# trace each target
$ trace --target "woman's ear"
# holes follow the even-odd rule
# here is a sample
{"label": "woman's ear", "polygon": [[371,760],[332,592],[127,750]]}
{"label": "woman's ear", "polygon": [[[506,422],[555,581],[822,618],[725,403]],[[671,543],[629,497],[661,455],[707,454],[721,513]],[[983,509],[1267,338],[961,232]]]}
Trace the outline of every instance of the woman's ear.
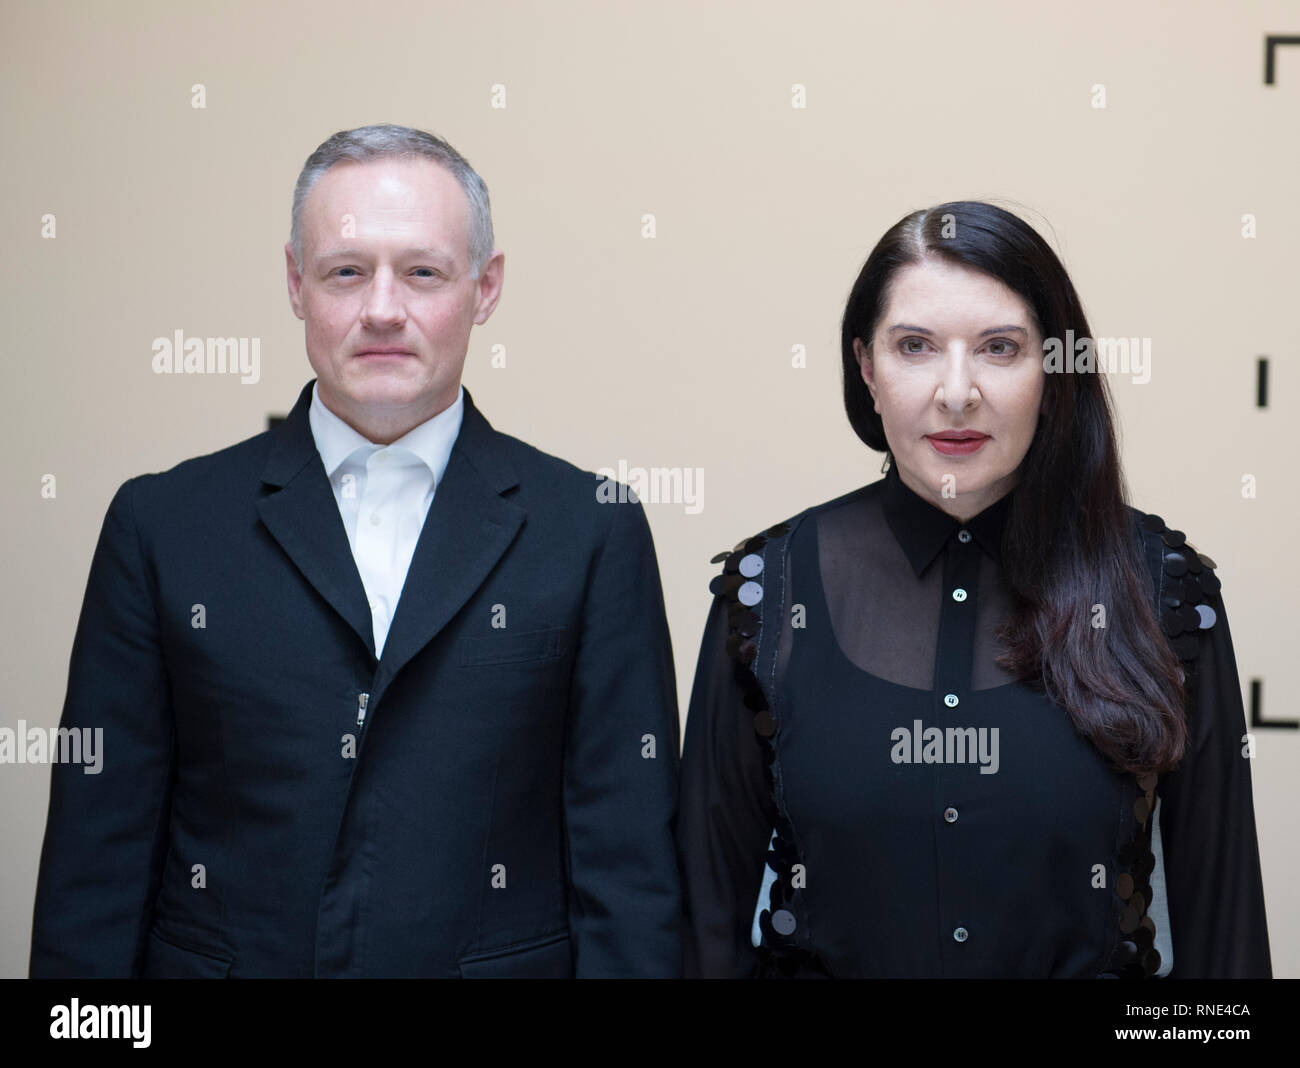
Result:
{"label": "woman's ear", "polygon": [[879,413],[880,409],[875,389],[873,361],[869,345],[863,343],[860,338],[853,338],[853,350],[860,369],[862,378],[872,396],[874,404],[874,410]]}

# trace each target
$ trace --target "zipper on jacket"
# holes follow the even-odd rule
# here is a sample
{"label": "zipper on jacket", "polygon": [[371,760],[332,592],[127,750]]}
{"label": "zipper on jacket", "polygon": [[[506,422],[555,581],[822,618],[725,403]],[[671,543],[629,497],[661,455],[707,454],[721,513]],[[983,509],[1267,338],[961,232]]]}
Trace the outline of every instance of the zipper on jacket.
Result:
{"label": "zipper on jacket", "polygon": [[369,694],[364,692],[358,695],[358,708],[356,724],[358,729],[362,728],[366,713]]}

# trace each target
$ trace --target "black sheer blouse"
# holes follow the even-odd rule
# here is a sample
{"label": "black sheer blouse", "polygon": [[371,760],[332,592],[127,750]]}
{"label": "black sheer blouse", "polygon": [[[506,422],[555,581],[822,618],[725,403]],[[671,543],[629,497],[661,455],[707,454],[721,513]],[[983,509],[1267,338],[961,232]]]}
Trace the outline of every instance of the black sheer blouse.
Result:
{"label": "black sheer blouse", "polygon": [[999,563],[1010,494],[963,525],[917,495],[891,469],[883,480],[807,511],[726,553],[704,636],[686,726],[678,836],[687,911],[687,970],[695,976],[971,977],[1268,977],[1270,962],[1239,681],[1214,563],[1156,516],[1132,511],[1161,624],[1189,677],[1189,743],[1183,765],[1157,780],[1118,773],[1072,726],[1063,709],[998,667],[995,632],[1010,608]]}

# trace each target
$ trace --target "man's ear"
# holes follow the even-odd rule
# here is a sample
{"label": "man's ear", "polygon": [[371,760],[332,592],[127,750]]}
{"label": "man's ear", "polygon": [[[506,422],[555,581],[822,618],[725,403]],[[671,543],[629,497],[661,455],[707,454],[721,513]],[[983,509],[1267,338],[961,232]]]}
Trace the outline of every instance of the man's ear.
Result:
{"label": "man's ear", "polygon": [[486,322],[494,310],[500,298],[504,281],[504,252],[495,249],[478,278],[478,302],[474,322],[480,325]]}
{"label": "man's ear", "polygon": [[301,294],[301,275],[293,255],[292,247],[290,243],[285,244],[287,283],[290,302],[295,315],[301,320],[305,320],[305,315],[302,309]]}

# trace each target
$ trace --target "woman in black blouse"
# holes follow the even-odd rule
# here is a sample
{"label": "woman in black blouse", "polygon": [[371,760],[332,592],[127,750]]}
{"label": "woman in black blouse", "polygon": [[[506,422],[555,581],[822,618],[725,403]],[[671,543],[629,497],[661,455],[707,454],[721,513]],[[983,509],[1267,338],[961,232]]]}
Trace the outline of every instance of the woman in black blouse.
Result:
{"label": "woman in black blouse", "polygon": [[683,757],[679,844],[686,893],[688,974],[707,976],[960,977],[1269,976],[1270,962],[1238,676],[1214,562],[1159,519],[1127,506],[1104,374],[1044,361],[1054,345],[1092,337],[1074,286],[1049,246],[1025,222],[990,204],[957,201],[906,216],[879,241],[855,282],[843,320],[844,401],[851,426],[868,447],[888,453],[885,478],[800,514],[723,553],[690,703]]}

